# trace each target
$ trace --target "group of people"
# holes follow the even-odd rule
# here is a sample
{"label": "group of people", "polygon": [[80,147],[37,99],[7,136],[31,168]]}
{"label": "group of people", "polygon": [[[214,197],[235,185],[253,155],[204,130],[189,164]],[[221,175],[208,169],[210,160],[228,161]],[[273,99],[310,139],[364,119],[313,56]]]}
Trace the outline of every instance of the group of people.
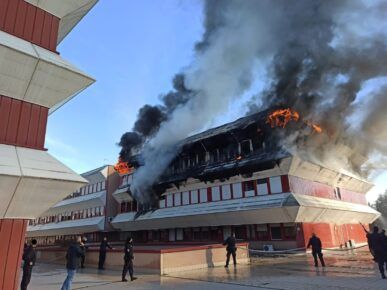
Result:
{"label": "group of people", "polygon": [[[81,237],[78,237],[75,243],[72,243],[69,247],[66,254],[66,260],[67,276],[62,286],[61,290],[71,290],[72,282],[79,264],[79,260],[81,260],[81,267],[84,268],[86,250],[87,248],[83,241]],[[131,282],[138,278],[133,276],[133,262],[134,258],[133,245],[133,240],[130,236],[126,240],[124,248],[124,264],[122,274],[122,282],[127,282],[126,276],[129,271]],[[106,258],[106,253],[108,248],[113,250],[113,248],[108,242],[106,237],[104,237],[100,245],[99,255],[98,270],[105,270],[104,266]]]}
{"label": "group of people", "polygon": [[[69,245],[66,254],[66,263],[67,275],[65,280],[62,285],[61,290],[71,290],[72,282],[79,266],[85,269],[85,262],[86,252],[88,248],[85,244],[87,240],[85,238],[77,237],[77,239]],[[30,241],[30,243],[25,245],[22,259],[23,261],[23,274],[21,284],[21,290],[26,290],[31,280],[32,268],[34,267],[36,260],[36,254],[35,249],[38,242],[34,239]],[[133,245],[133,239],[129,236],[126,240],[124,248],[124,260],[122,274],[122,282],[127,282],[126,276],[129,271],[131,281],[137,279],[133,274],[133,262],[134,258]],[[105,236],[100,244],[98,268],[100,270],[104,270],[107,249],[113,249],[108,242]]]}
{"label": "group of people", "polygon": [[[66,257],[67,276],[62,286],[61,290],[70,290],[76,271],[80,264],[81,268],[85,268],[85,261],[86,251],[88,248],[85,244],[87,240],[84,238],[78,237],[75,242],[71,243],[67,250]],[[372,232],[367,231],[365,228],[369,249],[375,261],[378,265],[382,278],[386,279],[384,265],[387,271],[387,237],[384,230],[380,231],[378,227],[374,226]],[[32,269],[36,261],[35,249],[37,242],[34,238],[29,245],[25,245],[23,256],[23,275],[21,283],[21,290],[26,290],[31,278]],[[127,282],[126,276],[129,271],[131,281],[138,279],[133,276],[133,263],[134,259],[133,244],[132,238],[128,237],[125,242],[124,251],[124,260],[122,274],[122,282]],[[314,259],[314,265],[318,268],[318,259],[322,267],[326,267],[322,252],[322,244],[320,238],[313,233],[308,243],[307,248],[312,248],[312,255]],[[236,241],[234,233],[224,241],[223,245],[226,246],[226,263],[225,267],[227,269],[232,255],[234,267],[236,266]],[[105,236],[100,244],[98,270],[104,270],[107,249],[114,249],[108,242]]]}

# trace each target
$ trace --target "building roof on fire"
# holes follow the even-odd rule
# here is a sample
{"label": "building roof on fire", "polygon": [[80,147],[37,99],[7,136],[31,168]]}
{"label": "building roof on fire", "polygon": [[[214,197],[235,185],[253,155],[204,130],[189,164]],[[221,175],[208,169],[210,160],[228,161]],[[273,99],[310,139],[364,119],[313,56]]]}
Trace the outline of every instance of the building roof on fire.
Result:
{"label": "building roof on fire", "polygon": [[238,129],[243,129],[254,123],[264,123],[267,117],[269,110],[265,110],[257,113],[240,118],[232,122],[213,128],[207,130],[197,134],[191,136],[185,139],[181,143],[181,145],[184,145],[200,141],[200,140],[212,137],[218,135],[222,134]]}

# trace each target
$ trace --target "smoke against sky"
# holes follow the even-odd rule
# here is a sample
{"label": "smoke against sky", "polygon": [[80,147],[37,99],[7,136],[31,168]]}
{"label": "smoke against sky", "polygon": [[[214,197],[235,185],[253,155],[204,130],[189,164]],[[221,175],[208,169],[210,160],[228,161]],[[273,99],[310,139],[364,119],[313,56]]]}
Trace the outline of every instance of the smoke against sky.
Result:
{"label": "smoke against sky", "polygon": [[[177,143],[190,135],[203,129],[216,118],[226,112],[231,104],[251,89],[257,67],[266,69],[265,89],[253,95],[260,101],[255,104],[250,102],[250,111],[275,106],[283,106],[295,108],[304,117],[320,124],[324,129],[324,133],[312,138],[305,138],[307,133],[302,130],[292,132],[286,131],[284,146],[298,154],[307,154],[313,161],[333,164],[333,158],[338,166],[366,174],[370,164],[365,167],[358,153],[371,156],[386,154],[386,129],[381,125],[385,121],[383,113],[387,108],[385,87],[381,86],[366,97],[367,109],[359,108],[358,94],[366,81],[387,75],[386,31],[385,27],[386,1],[335,0],[319,1],[284,1],[209,0],[204,2],[205,32],[195,48],[196,56],[193,62],[176,75],[174,82],[174,90],[161,97],[162,104],[157,106],[146,105],[140,111],[132,133],[124,135],[120,143],[123,147],[120,155],[124,158],[134,153],[133,149],[140,149],[145,164],[136,171],[131,191],[140,201],[145,201],[141,192],[152,185],[178,152]],[[348,121],[360,110],[365,116],[355,125]],[[371,137],[375,142],[368,142]]]}

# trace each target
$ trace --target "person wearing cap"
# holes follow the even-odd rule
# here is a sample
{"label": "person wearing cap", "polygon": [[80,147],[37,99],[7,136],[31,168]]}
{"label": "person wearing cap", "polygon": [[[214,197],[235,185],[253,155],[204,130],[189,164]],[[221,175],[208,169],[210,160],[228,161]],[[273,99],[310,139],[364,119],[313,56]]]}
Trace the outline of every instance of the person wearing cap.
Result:
{"label": "person wearing cap", "polygon": [[21,284],[21,290],[27,290],[27,288],[30,282],[32,273],[32,268],[34,267],[36,260],[36,256],[35,249],[37,244],[37,240],[36,239],[32,239],[29,245],[26,246],[23,253],[22,260],[24,261],[23,268],[23,272]]}
{"label": "person wearing cap", "polygon": [[133,241],[132,237],[128,237],[126,240],[124,250],[124,265],[122,273],[122,282],[127,282],[126,275],[128,271],[131,279],[131,281],[133,281],[138,278],[133,276],[133,262],[134,258],[133,247]]}

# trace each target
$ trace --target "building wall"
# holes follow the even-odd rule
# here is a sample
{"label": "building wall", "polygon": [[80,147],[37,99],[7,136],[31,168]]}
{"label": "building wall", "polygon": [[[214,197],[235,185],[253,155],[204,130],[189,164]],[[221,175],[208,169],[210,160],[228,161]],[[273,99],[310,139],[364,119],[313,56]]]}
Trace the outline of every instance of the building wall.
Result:
{"label": "building wall", "polygon": [[360,224],[350,224],[344,225],[326,224],[314,223],[316,224],[308,223],[302,223],[303,240],[298,238],[298,245],[300,246],[304,245],[306,246],[313,232],[321,239],[324,248],[341,247],[345,247],[345,244],[350,240],[354,240],[356,244],[366,243],[367,241],[365,232]]}
{"label": "building wall", "polygon": [[290,191],[294,193],[308,195],[323,198],[341,200],[347,202],[362,204],[367,204],[365,194],[351,191],[340,188],[335,188],[331,186],[298,177],[293,176],[289,176]]}
{"label": "building wall", "polygon": [[43,150],[44,147],[47,120],[48,116],[48,108],[43,107],[38,105],[15,99],[0,95],[0,144],[6,144]]}
{"label": "building wall", "polygon": [[23,0],[0,0],[0,29],[8,33],[35,44],[52,51],[56,51],[59,26],[60,19],[53,15]]}
{"label": "building wall", "polygon": [[106,188],[107,192],[106,196],[106,200],[105,217],[106,215],[105,224],[105,229],[109,231],[110,231],[114,230],[110,224],[110,218],[112,218],[116,216],[119,212],[120,206],[116,200],[114,199],[113,194],[115,191],[119,186],[121,182],[121,178],[116,171],[115,171],[113,166],[108,166],[107,177],[107,184]]}
{"label": "building wall", "polygon": [[27,220],[19,219],[0,219],[0,235],[1,239],[0,246],[0,289],[16,289],[19,287],[18,283],[20,268],[20,263],[22,255],[24,244],[24,238],[27,224]]}

